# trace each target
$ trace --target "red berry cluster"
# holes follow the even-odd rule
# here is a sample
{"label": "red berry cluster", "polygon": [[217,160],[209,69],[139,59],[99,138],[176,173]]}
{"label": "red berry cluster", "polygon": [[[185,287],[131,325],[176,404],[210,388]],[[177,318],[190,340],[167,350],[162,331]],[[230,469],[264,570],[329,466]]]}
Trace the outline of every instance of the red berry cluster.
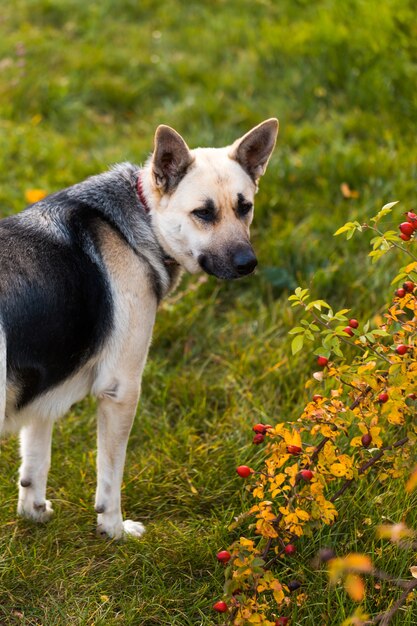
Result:
{"label": "red berry cluster", "polygon": [[266,432],[273,427],[272,426],[267,424],[265,424],[267,425],[260,423],[254,425],[252,429],[255,433],[255,435],[253,438],[253,443],[259,445],[257,444],[261,444],[264,441]]}
{"label": "red berry cluster", "polygon": [[344,332],[350,336],[352,337],[354,335],[353,330],[358,328],[359,324],[358,320],[354,319],[350,319],[348,323],[348,326],[343,329],[343,333]]}
{"label": "red berry cluster", "polygon": [[399,224],[400,234],[400,238],[405,241],[409,241],[417,228],[417,214],[410,212],[406,212],[407,221]]}
{"label": "red berry cluster", "polygon": [[415,284],[411,281],[407,281],[403,283],[402,287],[396,290],[395,295],[398,297],[403,298],[406,294],[407,293],[411,293],[413,292],[415,288]]}

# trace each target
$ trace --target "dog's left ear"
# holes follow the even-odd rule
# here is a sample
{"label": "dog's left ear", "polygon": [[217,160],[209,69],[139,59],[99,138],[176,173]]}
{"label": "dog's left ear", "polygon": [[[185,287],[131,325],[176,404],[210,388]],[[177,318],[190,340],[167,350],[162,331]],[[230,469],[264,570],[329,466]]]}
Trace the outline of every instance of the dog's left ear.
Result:
{"label": "dog's left ear", "polygon": [[170,192],[176,187],[184,176],[194,159],[185,141],[175,130],[168,126],[164,125],[159,125],[156,131],[154,141],[154,152],[152,158],[152,168],[156,186],[165,192]]}
{"label": "dog's left ear", "polygon": [[229,156],[237,161],[249,175],[255,183],[264,174],[270,157],[275,145],[278,133],[279,123],[277,118],[271,118],[258,125],[232,144]]}

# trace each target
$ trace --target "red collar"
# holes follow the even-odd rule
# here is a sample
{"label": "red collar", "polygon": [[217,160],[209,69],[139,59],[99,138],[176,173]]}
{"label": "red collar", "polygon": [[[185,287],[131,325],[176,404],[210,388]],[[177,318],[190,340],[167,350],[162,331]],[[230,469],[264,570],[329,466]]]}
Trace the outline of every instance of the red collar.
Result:
{"label": "red collar", "polygon": [[137,181],[137,191],[139,199],[146,213],[150,213],[150,208],[148,204],[144,195],[142,180],[139,174]]}

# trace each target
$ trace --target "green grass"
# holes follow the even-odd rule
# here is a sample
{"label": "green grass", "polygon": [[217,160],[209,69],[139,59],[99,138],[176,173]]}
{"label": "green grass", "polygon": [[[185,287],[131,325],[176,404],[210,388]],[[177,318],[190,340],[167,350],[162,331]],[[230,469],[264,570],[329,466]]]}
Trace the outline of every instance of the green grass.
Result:
{"label": "green grass", "polygon": [[[266,117],[277,115],[281,122],[279,142],[258,196],[253,238],[261,266],[256,276],[231,284],[187,278],[176,295],[162,306],[144,379],[142,399],[129,445],[122,502],[126,517],[145,521],[149,530],[142,541],[121,544],[100,542],[94,535],[95,430],[94,403],[87,399],[56,425],[48,493],[55,505],[55,518],[43,528],[15,519],[18,445],[14,437],[2,440],[0,459],[0,545],[0,623],[32,625],[208,625],[216,622],[209,607],[221,595],[223,574],[213,555],[235,538],[226,527],[249,502],[233,468],[263,453],[250,447],[250,426],[254,421],[294,420],[306,397],[304,384],[313,369],[309,355],[291,359],[287,331],[295,322],[287,301],[288,291],[300,283],[336,305],[353,307],[356,318],[367,319],[379,311],[388,297],[390,277],[397,267],[394,256],[375,267],[367,261],[367,237],[346,242],[331,235],[347,218],[365,220],[386,202],[399,199],[403,210],[416,207],[417,151],[417,16],[412,0],[354,0],[350,2],[291,0],[216,0],[196,2],[135,0],[20,0],[2,5],[0,49],[0,215],[23,209],[25,190],[40,187],[52,192],[125,159],[143,163],[151,149],[153,132],[158,123],[172,124],[192,145],[225,145]],[[329,589],[324,574],[311,573],[311,559],[320,545],[334,545],[340,553],[354,549],[374,554],[377,566],[406,577],[414,556],[376,542],[373,527],[383,518],[417,525],[415,500],[405,498],[402,484],[381,486],[371,478],[358,491],[345,495],[337,525],[302,543],[298,559],[278,565],[281,579],[300,578],[310,599],[293,613],[291,625],[340,624],[353,608],[340,589]],[[378,594],[371,586],[366,606],[373,612],[384,606],[393,593],[386,584]],[[344,181],[360,193],[359,199],[344,199],[339,188]],[[394,622],[405,626],[415,624],[415,605]]]}

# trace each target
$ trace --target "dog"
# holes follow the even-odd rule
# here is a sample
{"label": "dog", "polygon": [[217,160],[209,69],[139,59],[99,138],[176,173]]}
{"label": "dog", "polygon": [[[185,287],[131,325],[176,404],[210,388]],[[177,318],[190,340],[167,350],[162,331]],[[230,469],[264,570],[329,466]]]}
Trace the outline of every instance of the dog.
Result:
{"label": "dog", "polygon": [[139,399],[142,374],[148,351],[158,304],[178,282],[183,272],[204,272],[222,279],[235,279],[252,273],[258,263],[249,239],[255,191],[275,146],[279,121],[271,117],[225,148],[189,148],[183,138],[169,126],[161,125],[156,129],[153,153],[142,168],[125,162],[106,172],[44,198],[18,214],[0,220],[0,432],[20,432],[21,467],[19,473],[18,514],[38,522],[47,522],[53,511],[46,494],[53,423],[89,393],[98,398],[98,444],[95,506],[98,533],[111,538],[140,537],[144,531],[142,523],[122,519],[120,494],[127,443]]}

